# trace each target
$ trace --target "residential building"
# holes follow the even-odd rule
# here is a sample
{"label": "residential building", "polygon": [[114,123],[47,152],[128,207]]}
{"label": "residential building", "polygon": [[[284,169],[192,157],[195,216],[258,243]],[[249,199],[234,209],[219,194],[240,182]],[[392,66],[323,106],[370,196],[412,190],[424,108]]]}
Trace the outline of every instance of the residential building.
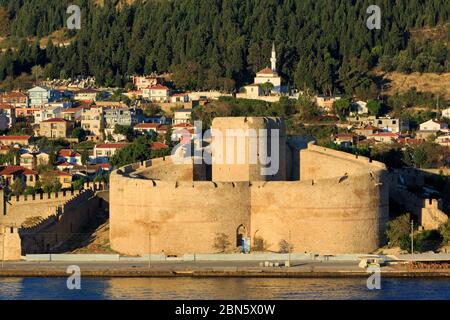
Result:
{"label": "residential building", "polygon": [[113,108],[128,108],[128,106],[125,102],[117,101],[96,101],[94,107],[103,107],[104,109]]}
{"label": "residential building", "polygon": [[29,104],[28,97],[25,93],[14,91],[12,92],[6,92],[1,94],[0,97],[0,103],[2,104],[6,104],[11,105],[15,107],[28,107]]}
{"label": "residential building", "polygon": [[158,84],[142,90],[143,92],[143,97],[153,102],[168,102],[170,97],[170,89],[164,85]]}
{"label": "residential building", "polygon": [[59,106],[57,107],[50,107],[34,112],[34,124],[39,124],[43,121],[51,119],[60,118],[62,118],[62,114],[63,108]]}
{"label": "residential building", "polygon": [[74,150],[70,149],[62,149],[58,152],[57,157],[57,161],[60,162],[66,162],[71,164],[82,165],[82,157],[80,153]]}
{"label": "residential building", "polygon": [[0,167],[0,181],[3,187],[9,187],[17,178],[21,180],[24,185],[34,187],[38,178],[38,174],[35,170],[31,170],[21,166],[10,165],[8,166],[4,166]]}
{"label": "residential building", "polygon": [[354,114],[362,115],[363,114],[368,114],[369,112],[368,108],[367,107],[367,102],[362,101],[358,101],[351,104],[351,112]]}
{"label": "residential building", "polygon": [[156,151],[160,151],[169,149],[169,146],[161,142],[156,141],[151,143],[151,149]]}
{"label": "residential building", "polygon": [[442,146],[450,147],[450,134],[445,134],[447,135],[444,135],[436,137],[435,142],[441,145]]}
{"label": "residential building", "polygon": [[333,111],[333,105],[335,101],[342,99],[342,97],[340,96],[333,96],[321,95],[317,95],[319,96],[315,96],[315,101],[318,107],[324,111],[328,113],[332,113]]}
{"label": "residential building", "polygon": [[41,152],[37,153],[34,153],[26,152],[20,155],[20,166],[24,167],[31,170],[35,170],[39,167],[37,166],[47,165],[49,162],[49,155],[46,153]]}
{"label": "residential building", "polygon": [[29,99],[29,103],[31,106],[35,106],[42,105],[57,101],[57,100],[61,99],[62,95],[60,91],[55,90],[45,87],[37,86],[27,91],[29,92],[28,93]]}
{"label": "residential building", "polygon": [[79,101],[97,101],[98,98],[101,92],[97,90],[93,89],[84,89],[74,92],[74,100]]}
{"label": "residential building", "polygon": [[41,110],[40,108],[30,107],[16,107],[15,110],[15,114],[16,118],[23,117],[27,118],[28,117],[33,117],[35,112],[39,112]]}
{"label": "residential building", "polygon": [[130,144],[126,143],[105,143],[103,144],[98,144],[94,147],[94,151],[93,156],[97,164],[102,163],[108,163],[110,157],[114,156],[114,155],[117,151],[126,147]]}
{"label": "residential building", "polygon": [[380,132],[376,133],[367,135],[367,139],[369,140],[373,139],[375,141],[379,143],[393,143],[397,141],[400,137],[400,135],[399,133],[387,132]]}
{"label": "residential building", "polygon": [[366,126],[359,128],[355,129],[354,132],[360,136],[362,136],[367,137],[367,136],[375,133],[379,131],[379,129],[378,128],[371,125],[366,125]]}
{"label": "residential building", "polygon": [[425,122],[421,124],[420,125],[420,131],[436,131],[434,132],[444,131],[442,132],[448,131],[448,124],[442,121],[441,121],[433,119],[430,120]]}
{"label": "residential building", "polygon": [[81,121],[82,109],[83,108],[69,108],[61,111],[61,117],[65,119],[66,120],[74,122]]}
{"label": "residential building", "polygon": [[55,171],[55,173],[62,187],[62,189],[70,189],[72,186],[72,176],[70,173],[63,171]]}
{"label": "residential building", "polygon": [[24,146],[28,146],[30,142],[31,136],[0,136],[0,144],[7,146],[15,145]]}
{"label": "residential building", "polygon": [[36,169],[36,164],[34,155],[30,153],[25,153],[20,155],[20,166],[32,170]]}
{"label": "residential building", "polygon": [[163,83],[163,78],[159,76],[153,75],[151,76],[137,76],[133,77],[133,83],[137,90],[142,90]]}
{"label": "residential building", "polygon": [[162,125],[157,128],[157,134],[160,135],[166,135],[168,131],[169,131],[171,127],[168,125]]}
{"label": "residential building", "polygon": [[48,165],[50,161],[50,155],[44,152],[40,152],[37,154],[35,154],[36,160],[36,164],[37,166]]}
{"label": "residential building", "polygon": [[39,135],[44,136],[51,139],[65,138],[69,137],[73,129],[73,123],[64,119],[60,118],[53,118],[55,119],[50,119],[42,121],[39,126]]}
{"label": "residential building", "polygon": [[161,125],[157,123],[140,123],[136,125],[135,125],[133,129],[136,131],[149,134],[153,132],[156,134],[158,133],[158,128],[159,128],[163,125]]}
{"label": "residential building", "polygon": [[185,103],[189,102],[189,95],[186,93],[176,93],[170,96],[170,102],[173,103]]}
{"label": "residential building", "polygon": [[445,118],[450,119],[450,107],[447,108],[442,111],[442,117]]}
{"label": "residential building", "polygon": [[374,120],[373,121],[373,125],[382,130],[387,132],[398,133],[409,130],[409,122],[408,120],[396,119],[392,119],[388,117],[381,117]]}
{"label": "residential building", "polygon": [[175,125],[172,128],[172,132],[171,137],[172,141],[180,141],[183,143],[187,143],[194,138],[195,134],[195,127],[192,125],[188,123],[183,123]]}
{"label": "residential building", "polygon": [[188,109],[183,109],[179,110],[175,110],[174,112],[173,125],[175,125],[189,123],[191,122],[192,112],[192,110]]}
{"label": "residential building", "polygon": [[104,118],[104,107],[92,107],[88,109],[83,109],[81,117],[81,127],[91,136],[99,138],[103,137],[105,125]]}
{"label": "residential building", "polygon": [[333,139],[335,144],[340,145],[338,146],[348,147],[352,146],[354,142],[354,135],[350,133],[340,133],[342,134],[338,134],[334,135]]}
{"label": "residential building", "polygon": [[104,115],[105,123],[106,128],[115,128],[116,125],[128,126],[132,126],[144,120],[144,115],[142,109],[128,108],[117,108],[113,109],[108,109],[104,111]]}

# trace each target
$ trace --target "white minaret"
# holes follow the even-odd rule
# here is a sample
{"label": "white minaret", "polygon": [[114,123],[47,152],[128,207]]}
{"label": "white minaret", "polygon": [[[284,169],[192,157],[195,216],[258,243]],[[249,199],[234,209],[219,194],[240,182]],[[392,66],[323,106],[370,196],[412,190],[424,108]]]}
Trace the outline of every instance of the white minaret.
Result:
{"label": "white minaret", "polygon": [[273,43],[272,51],[271,62],[271,68],[273,72],[276,72],[277,70],[276,64],[277,60],[276,55],[275,44]]}

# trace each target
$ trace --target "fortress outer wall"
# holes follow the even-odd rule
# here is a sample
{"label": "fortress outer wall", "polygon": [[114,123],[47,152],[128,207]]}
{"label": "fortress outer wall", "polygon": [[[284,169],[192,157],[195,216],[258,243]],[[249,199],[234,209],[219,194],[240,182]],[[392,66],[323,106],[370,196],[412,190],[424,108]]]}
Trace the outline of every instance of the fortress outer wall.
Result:
{"label": "fortress outer wall", "polygon": [[[144,255],[148,253],[182,254],[219,252],[214,246],[216,235],[227,234],[231,250],[237,246],[237,231],[242,225],[253,241],[255,237],[264,238],[270,251],[278,251],[280,240],[290,241],[296,252],[312,252],[325,254],[346,253],[368,253],[379,247],[383,242],[385,226],[388,216],[388,188],[384,164],[312,145],[306,150],[301,151],[301,181],[214,182],[202,181],[166,181],[157,167],[163,165],[166,170],[170,171],[166,161],[158,160],[139,166],[122,168],[111,175],[110,186],[110,235],[112,249],[126,255]],[[158,180],[152,180],[152,170],[158,174]],[[186,166],[184,170],[193,170]]]}

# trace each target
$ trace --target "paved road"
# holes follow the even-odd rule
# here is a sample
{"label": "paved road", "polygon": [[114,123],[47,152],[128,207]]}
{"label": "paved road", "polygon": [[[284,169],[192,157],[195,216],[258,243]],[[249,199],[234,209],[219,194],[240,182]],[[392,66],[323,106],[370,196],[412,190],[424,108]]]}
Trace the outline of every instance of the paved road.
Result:
{"label": "paved road", "polygon": [[[191,261],[183,261],[131,262],[123,261],[121,262],[4,262],[4,269],[29,269],[66,268],[71,265],[77,265],[82,268],[91,269],[131,269],[135,268],[142,269],[164,269],[179,270],[188,269],[192,270],[222,268],[241,268],[248,269],[250,268],[261,269],[259,262],[253,261],[219,261],[215,262],[209,261],[201,261],[197,262]],[[334,269],[338,268],[347,269],[358,269],[358,262],[341,262],[331,261],[327,262],[313,261],[291,261],[291,269],[310,269],[311,267],[325,269]],[[274,269],[275,267],[265,269]],[[279,267],[279,269],[284,267]]]}
{"label": "paved road", "polygon": [[[67,267],[75,265],[80,267],[82,275],[96,277],[171,277],[175,276],[214,277],[368,277],[365,269],[359,268],[357,262],[343,261],[306,261],[292,261],[290,268],[280,267],[261,267],[257,261],[232,261],[198,262],[171,261],[146,263],[142,262],[15,262],[5,262],[2,269],[0,264],[0,276],[25,277],[23,276],[38,277],[67,276]],[[450,269],[431,270],[427,269],[412,270],[405,267],[394,267],[388,266],[381,269],[382,275],[395,277],[424,276],[450,277]]]}
{"label": "paved road", "polygon": [[146,274],[168,276],[172,275],[193,274],[201,275],[228,274],[240,275],[251,273],[277,274],[342,272],[359,273],[364,273],[364,270],[359,268],[356,262],[330,262],[308,261],[291,261],[291,268],[279,267],[261,267],[258,262],[252,261],[231,261],[209,262],[197,262],[167,261],[164,262],[93,262],[5,262],[2,269],[0,265],[0,275],[25,276],[65,275],[68,267],[74,265],[79,266],[82,273],[94,275],[135,276],[142,276]]}

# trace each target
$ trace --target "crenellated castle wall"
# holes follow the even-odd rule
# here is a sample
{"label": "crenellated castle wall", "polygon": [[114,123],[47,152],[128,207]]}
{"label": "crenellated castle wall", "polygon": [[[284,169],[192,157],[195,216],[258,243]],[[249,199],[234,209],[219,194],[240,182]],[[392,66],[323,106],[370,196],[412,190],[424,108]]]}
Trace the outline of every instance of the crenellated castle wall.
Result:
{"label": "crenellated castle wall", "polygon": [[143,255],[149,253],[164,253],[170,255],[217,252],[213,241],[219,233],[226,233],[230,242],[230,248],[237,248],[238,230],[246,230],[246,235],[254,239],[259,236],[267,242],[269,251],[278,251],[280,240],[290,241],[296,252],[337,253],[364,253],[374,251],[383,242],[384,228],[388,218],[388,187],[385,168],[383,164],[356,157],[332,150],[309,145],[307,150],[301,151],[300,160],[301,181],[216,182],[206,181],[171,181],[151,179],[153,172],[159,172],[156,167],[171,160],[155,160],[138,165],[128,166],[112,173],[110,180],[110,233],[111,247],[118,252],[129,255]]}
{"label": "crenellated castle wall", "polygon": [[[22,254],[53,252],[62,244],[76,236],[76,232],[87,223],[108,200],[108,186],[101,183],[86,183],[82,191],[52,193],[48,194],[39,194],[35,196],[24,196],[12,197],[3,201],[3,214],[0,218],[0,258],[7,260],[20,260]],[[2,198],[4,190],[0,190]]]}

